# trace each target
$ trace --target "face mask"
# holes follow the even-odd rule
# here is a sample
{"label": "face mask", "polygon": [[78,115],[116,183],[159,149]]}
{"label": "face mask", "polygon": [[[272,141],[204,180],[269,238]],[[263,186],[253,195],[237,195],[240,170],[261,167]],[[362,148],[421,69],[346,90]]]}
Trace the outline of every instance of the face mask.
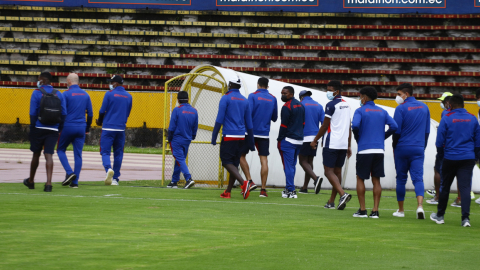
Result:
{"label": "face mask", "polygon": [[361,99],[360,99],[359,103],[360,101],[360,106],[363,106],[365,104],[361,101],[363,100]]}
{"label": "face mask", "polygon": [[477,101],[477,104],[480,108],[480,101]]}
{"label": "face mask", "polygon": [[109,86],[110,90],[114,90],[115,89],[113,85],[110,84]]}
{"label": "face mask", "polygon": [[396,100],[395,98],[396,101],[399,105],[404,103],[405,100],[400,96],[396,96]]}
{"label": "face mask", "polygon": [[329,91],[327,91],[327,97],[329,100],[333,100],[334,98],[333,92]]}
{"label": "face mask", "polygon": [[37,81],[37,86],[39,89],[42,85],[40,81]]}
{"label": "face mask", "polygon": [[442,102],[441,104],[440,102],[440,107],[444,110],[446,110],[447,109]]}
{"label": "face mask", "polygon": [[286,95],[282,95],[281,98],[281,99],[283,102],[287,102],[288,100],[287,96]]}

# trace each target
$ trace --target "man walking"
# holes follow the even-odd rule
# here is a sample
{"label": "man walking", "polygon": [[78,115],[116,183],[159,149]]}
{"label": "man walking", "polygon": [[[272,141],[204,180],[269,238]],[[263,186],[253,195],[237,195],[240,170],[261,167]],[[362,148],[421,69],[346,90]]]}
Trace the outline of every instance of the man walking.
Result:
{"label": "man walking", "polygon": [[[384,141],[394,133],[397,129],[397,124],[389,114],[383,109],[375,105],[374,100],[377,99],[377,91],[372,87],[365,87],[360,90],[360,103],[361,107],[356,110],[352,122],[352,130],[355,138],[358,144],[358,150],[356,163],[357,183],[356,187],[360,208],[352,217],[371,218],[379,218],[379,204],[382,190],[380,182],[380,177],[385,177],[384,168]],[[365,181],[372,177],[374,201],[374,205],[370,216],[367,216],[367,212],[365,204]],[[389,126],[388,132],[385,132],[385,125]]]}
{"label": "man walking", "polygon": [[450,190],[452,183],[456,176],[459,190],[463,199],[461,203],[462,216],[461,218],[463,227],[470,227],[469,215],[471,202],[470,197],[472,175],[476,160],[480,159],[480,128],[474,115],[467,112],[464,108],[464,101],[463,96],[459,94],[454,94],[450,100],[451,110],[441,121],[437,133],[436,144],[437,150],[440,156],[444,156],[442,167],[442,181],[437,213],[432,213],[430,218],[438,224],[444,224],[444,218],[445,212],[448,202]]}
{"label": "man walking", "polygon": [[337,209],[343,211],[352,196],[344,191],[341,185],[341,181],[342,177],[341,172],[346,158],[350,158],[352,154],[351,147],[351,132],[350,107],[348,103],[342,99],[341,92],[342,84],[338,81],[330,81],[327,85],[327,98],[332,101],[326,104],[325,119],[316,136],[311,143],[311,148],[316,149],[319,139],[323,136],[323,160],[325,175],[332,186],[332,193],[330,198],[325,206],[328,209],[335,209],[334,201],[337,193],[341,195]]}
{"label": "man walking", "polygon": [[277,140],[278,142],[278,148],[281,156],[286,178],[286,185],[285,189],[282,193],[282,198],[297,198],[294,181],[295,174],[296,170],[297,158],[300,152],[301,147],[303,143],[304,134],[303,130],[305,121],[305,111],[302,103],[294,98],[294,88],[290,86],[285,86],[281,92],[282,95],[281,100],[285,103],[281,110],[281,124]]}
{"label": "man walking", "polygon": [[64,96],[50,85],[53,76],[48,72],[43,72],[39,75],[37,85],[38,89],[33,91],[30,102],[30,132],[29,137],[31,146],[30,149],[33,153],[30,169],[30,177],[23,180],[24,185],[31,189],[35,189],[35,175],[38,167],[42,149],[44,150],[44,154],[46,161],[46,168],[47,180],[44,189],[45,192],[52,192],[53,157],[55,146],[64,121],[67,113]]}
{"label": "man walking", "polygon": [[[249,105],[252,115],[253,129],[255,145],[257,149],[261,164],[261,176],[262,186],[260,194],[260,197],[268,197],[266,190],[266,185],[268,174],[269,137],[271,121],[276,122],[278,117],[277,101],[275,96],[271,95],[268,91],[268,85],[269,79],[262,77],[257,81],[257,91],[249,95],[248,100]],[[249,151],[249,146],[245,143],[242,155],[240,159],[240,165],[247,179],[252,181],[249,166],[246,160],[246,155]],[[252,186],[249,190],[253,190],[257,186],[252,182]]]}
{"label": "man walking", "polygon": [[[110,91],[105,94],[101,108],[99,113],[99,117],[96,122],[98,126],[102,126],[102,132],[100,142],[100,149],[103,165],[107,174],[105,181],[105,185],[118,185],[123,157],[123,151],[125,143],[125,134],[126,124],[132,108],[132,96],[127,92],[123,86],[123,78],[117,74],[107,81],[110,82]],[[113,146],[114,156],[114,165],[112,171],[110,156],[112,146]]]}
{"label": "man walking", "polygon": [[300,100],[305,110],[305,120],[303,144],[300,150],[299,158],[300,164],[305,172],[305,178],[303,187],[300,189],[299,193],[308,194],[308,185],[311,178],[314,182],[314,187],[315,195],[319,193],[323,179],[316,175],[313,170],[313,160],[316,155],[317,149],[312,149],[310,144],[314,139],[319,130],[319,126],[323,123],[325,115],[322,105],[312,99],[312,91],[302,90],[299,95]]}
{"label": "man walking", "polygon": [[406,190],[405,186],[406,184],[409,171],[414,186],[417,200],[417,208],[416,215],[417,219],[425,219],[423,207],[424,191],[423,173],[424,159],[424,152],[427,145],[430,128],[430,113],[428,108],[424,103],[417,101],[413,95],[413,85],[405,83],[397,87],[397,95],[396,100],[399,105],[395,110],[394,119],[399,127],[393,137],[393,143],[395,166],[397,175],[396,178],[396,190],[399,209],[392,215],[398,217],[404,217],[404,202]]}
{"label": "man walking", "polygon": [[[86,92],[79,87],[79,78],[77,74],[72,73],[67,76],[67,82],[68,90],[63,93],[66,102],[67,114],[63,129],[60,135],[57,150],[57,154],[66,172],[66,178],[62,183],[63,187],[68,185],[73,188],[78,188],[78,182],[82,165],[82,153],[85,140],[85,134],[89,133],[93,117],[92,105],[90,97],[87,92]],[[75,165],[73,170],[72,170],[65,152],[69,144],[73,144],[74,159]],[[87,113],[87,118],[85,122],[85,116]]]}
{"label": "man walking", "polygon": [[[219,196],[222,198],[231,199],[231,191],[236,180],[242,185],[242,193],[244,200],[249,197],[252,181],[244,181],[239,172],[238,167],[240,163],[240,159],[245,142],[251,151],[255,150],[254,145],[253,128],[250,109],[246,98],[240,94],[241,82],[240,78],[233,72],[228,79],[229,85],[229,90],[220,100],[218,112],[211,140],[212,145],[216,145],[217,136],[223,124],[223,135],[220,147],[220,158],[222,162],[222,166],[230,173],[228,188]],[[247,129],[247,135],[244,133]]]}
{"label": "man walking", "polygon": [[170,119],[170,123],[168,131],[168,139],[171,148],[172,154],[176,160],[172,177],[172,181],[167,186],[167,188],[178,188],[177,184],[180,179],[180,173],[183,173],[186,183],[184,188],[187,189],[193,186],[196,183],[193,181],[186,162],[188,151],[191,141],[195,139],[198,127],[198,115],[197,110],[188,103],[189,100],[188,93],[184,91],[180,91],[177,96],[178,102],[180,106],[174,108]]}

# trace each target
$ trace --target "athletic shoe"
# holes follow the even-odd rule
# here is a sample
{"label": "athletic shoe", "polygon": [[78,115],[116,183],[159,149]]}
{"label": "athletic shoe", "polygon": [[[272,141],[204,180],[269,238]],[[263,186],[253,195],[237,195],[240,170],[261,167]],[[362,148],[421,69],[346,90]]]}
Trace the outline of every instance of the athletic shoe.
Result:
{"label": "athletic shoe", "polygon": [[250,193],[250,181],[244,181],[244,183],[242,187],[242,190],[243,198],[246,199],[249,197]]}
{"label": "athletic shoe", "polygon": [[461,207],[461,202],[458,202],[458,198],[456,199],[455,199],[453,203],[450,205],[453,207]]}
{"label": "athletic shoe", "polygon": [[321,185],[323,181],[323,178],[319,177],[317,177],[317,180],[314,180],[314,186],[315,194],[318,194],[319,193],[321,189]]}
{"label": "athletic shoe", "polygon": [[480,204],[480,198],[475,201],[477,204]]}
{"label": "athletic shoe", "polygon": [[191,179],[188,181],[187,181],[184,187],[184,189],[188,189],[194,186],[195,184],[195,182]]}
{"label": "athletic shoe", "polygon": [[219,196],[222,198],[229,199],[231,198],[231,194],[230,192],[226,192],[226,190]]}
{"label": "athletic shoe", "polygon": [[474,195],[473,191],[471,191],[470,196],[471,196],[471,200],[475,200],[475,193]]}
{"label": "athletic shoe", "polygon": [[431,199],[426,201],[428,204],[437,205],[438,205],[438,200],[437,200],[434,198]]}
{"label": "athletic shoe", "polygon": [[62,186],[67,186],[75,180],[77,176],[73,173],[71,174],[66,176],[65,180],[62,182]]}
{"label": "athletic shoe", "polygon": [[[444,218],[442,215],[441,217],[437,216],[437,214],[436,213],[433,213],[430,215],[430,219],[438,224],[442,224],[446,223],[444,222]],[[463,225],[463,222],[462,223]]]}
{"label": "athletic shoe", "polygon": [[114,172],[111,168],[109,169],[108,169],[105,180],[105,185],[110,185],[112,184],[113,174],[114,176]]}
{"label": "athletic shoe", "polygon": [[335,206],[334,202],[330,203],[327,202],[325,206],[324,207],[324,208],[329,209],[335,209]]}
{"label": "athletic shoe", "polygon": [[268,197],[267,193],[265,189],[262,189],[260,193],[259,197]]}
{"label": "athletic shoe", "polygon": [[287,198],[296,198],[294,199],[298,198],[297,195],[297,194],[295,190],[293,191],[288,191],[287,194]]}
{"label": "athletic shoe", "polygon": [[462,226],[465,227],[471,227],[469,220],[470,221],[468,218],[466,218],[462,220]]}
{"label": "athletic shoe", "polygon": [[425,213],[422,207],[418,207],[416,211],[416,218],[419,219],[425,219]]}
{"label": "athletic shoe", "polygon": [[115,179],[113,180],[112,181],[111,185],[114,186],[119,186],[119,181]]}
{"label": "athletic shoe", "polygon": [[404,212],[399,212],[399,210],[398,210],[392,214],[394,215],[392,216],[399,217],[405,217],[405,216]]}
{"label": "athletic shoe", "polygon": [[434,190],[427,190],[426,193],[431,196],[434,197],[435,197],[436,193],[436,191]]}
{"label": "athletic shoe", "polygon": [[353,214],[353,217],[366,218],[368,218],[368,215],[367,210],[362,210],[359,208],[357,212]]}
{"label": "athletic shoe", "polygon": [[247,181],[249,182],[250,186],[249,190],[252,191],[256,189],[257,188],[257,184],[256,186],[255,183],[251,180]]}
{"label": "athletic shoe", "polygon": [[338,210],[344,210],[346,206],[347,203],[351,200],[352,196],[351,194],[345,193],[344,194],[344,195],[340,197],[339,203],[337,209]]}
{"label": "athletic shoe", "polygon": [[173,182],[170,182],[167,186],[167,188],[178,188],[178,184],[177,183],[172,181]]}
{"label": "athletic shoe", "polygon": [[25,178],[27,179],[24,179],[23,184],[29,188],[30,189],[34,189],[35,187],[35,183],[33,182],[29,182],[29,178]]}
{"label": "athletic shoe", "polygon": [[288,191],[287,190],[283,190],[282,193],[282,198],[288,198],[288,194],[287,196]]}
{"label": "athletic shoe", "polygon": [[308,189],[303,189],[303,188],[299,190],[299,193],[304,194],[308,194]]}
{"label": "athletic shoe", "polygon": [[73,183],[68,186],[71,188],[78,188],[78,184],[73,184]]}
{"label": "athletic shoe", "polygon": [[369,214],[369,218],[373,218],[378,219],[379,217],[379,211],[372,211],[370,215]]}
{"label": "athletic shoe", "polygon": [[52,192],[52,185],[45,185],[44,190],[44,192]]}

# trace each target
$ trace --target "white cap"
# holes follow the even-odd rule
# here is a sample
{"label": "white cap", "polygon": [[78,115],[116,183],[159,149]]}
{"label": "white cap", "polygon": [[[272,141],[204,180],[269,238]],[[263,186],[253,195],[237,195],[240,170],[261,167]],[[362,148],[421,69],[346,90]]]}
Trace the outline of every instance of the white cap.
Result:
{"label": "white cap", "polygon": [[233,83],[241,85],[242,84],[241,80],[237,74],[236,74],[232,69],[230,73],[229,71],[225,78],[228,83]]}

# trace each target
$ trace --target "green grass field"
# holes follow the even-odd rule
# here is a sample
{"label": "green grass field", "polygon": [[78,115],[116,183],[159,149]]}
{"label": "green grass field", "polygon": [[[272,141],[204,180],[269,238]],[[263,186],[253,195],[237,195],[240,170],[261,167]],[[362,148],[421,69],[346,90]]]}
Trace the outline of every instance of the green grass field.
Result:
{"label": "green grass field", "polygon": [[[258,198],[259,191],[253,192],[248,200],[242,200],[239,189],[235,189],[230,200],[220,199],[221,189],[195,189],[190,190],[158,188],[159,182],[140,181],[136,182],[121,182],[122,187],[104,186],[100,183],[86,183],[78,189],[65,188],[56,183],[51,194],[43,192],[43,183],[38,183],[35,190],[29,190],[21,184],[0,184],[0,269],[388,269],[476,269],[479,264],[480,206],[472,201],[471,228],[460,227],[460,209],[448,207],[444,225],[437,225],[432,220],[415,220],[415,201],[413,192],[407,193],[406,218],[396,218],[391,215],[397,209],[394,191],[384,191],[378,220],[353,218],[352,214],[358,209],[358,202],[355,196],[344,211],[322,208],[329,196],[329,190],[322,191],[320,195],[300,194],[298,199],[281,199],[279,190],[270,190],[268,198]],[[371,192],[367,192],[367,208],[372,206]],[[428,216],[437,206],[425,205]]]}
{"label": "green grass field", "polygon": [[[124,153],[150,154],[162,154],[162,148],[146,147],[145,148],[130,146],[126,146],[124,149]],[[0,148],[22,149],[30,149],[30,143],[26,142],[28,143],[0,143]],[[100,150],[100,146],[84,145],[83,151],[94,152],[99,152]],[[73,151],[73,147],[71,144],[67,147],[67,151]]]}

